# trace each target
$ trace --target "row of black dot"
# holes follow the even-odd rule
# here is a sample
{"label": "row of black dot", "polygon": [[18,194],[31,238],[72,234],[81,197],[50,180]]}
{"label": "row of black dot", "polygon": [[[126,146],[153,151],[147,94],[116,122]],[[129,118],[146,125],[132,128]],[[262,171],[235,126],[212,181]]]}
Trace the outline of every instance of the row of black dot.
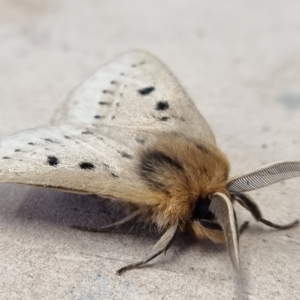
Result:
{"label": "row of black dot", "polygon": [[[165,111],[169,109],[169,105],[168,101],[160,101],[156,103],[156,105],[155,109],[159,111]],[[155,87],[151,86],[147,87],[146,87],[139,90],[138,91],[141,95],[146,96],[144,95],[149,95],[151,93],[155,90]],[[164,116],[162,117],[160,117],[159,120],[164,122],[169,120],[170,118],[171,117]]]}
{"label": "row of black dot", "polygon": [[[44,140],[51,143],[55,143],[54,141],[48,138],[44,138]],[[34,146],[35,144],[36,143],[30,142],[28,142],[28,145]],[[3,159],[10,159],[10,157],[6,156],[4,156]],[[21,152],[21,150],[19,149],[15,149],[15,152]],[[66,136],[64,137],[69,138],[71,137],[67,137]]]}
{"label": "row of black dot", "polygon": [[[91,170],[95,169],[95,165],[93,163],[85,161],[83,161],[78,164],[81,169],[87,170]],[[50,155],[48,156],[47,157],[47,163],[51,166],[56,166],[60,163],[59,159],[55,156],[54,155]],[[110,172],[111,176],[115,178],[118,178],[118,175],[114,174],[116,173]],[[103,164],[104,166],[108,168],[109,168],[109,165],[104,163]]]}

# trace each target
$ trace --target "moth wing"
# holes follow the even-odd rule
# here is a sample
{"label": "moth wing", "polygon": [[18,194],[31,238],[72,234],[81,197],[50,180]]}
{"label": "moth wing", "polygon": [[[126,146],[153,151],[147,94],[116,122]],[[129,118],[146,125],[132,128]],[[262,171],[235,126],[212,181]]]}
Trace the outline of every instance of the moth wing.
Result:
{"label": "moth wing", "polygon": [[78,126],[89,127],[101,132],[105,126],[125,129],[132,132],[139,131],[173,131],[181,133],[188,137],[210,143],[215,143],[215,138],[209,126],[205,120],[172,73],[155,57],[145,52],[139,51],[132,51],[122,55],[96,72],[80,86],[72,92],[68,99],[56,113],[53,119],[53,124],[72,123]]}
{"label": "moth wing", "polygon": [[111,140],[107,136],[80,128],[67,125],[61,126],[52,126],[29,130],[18,133],[3,140],[0,144],[0,182],[26,184],[44,187],[48,187],[76,193],[82,193],[95,194],[114,198],[125,199],[129,193],[128,199],[134,199],[131,194],[138,194],[139,186],[139,182],[136,173],[131,171],[134,166],[134,153],[129,147]]}

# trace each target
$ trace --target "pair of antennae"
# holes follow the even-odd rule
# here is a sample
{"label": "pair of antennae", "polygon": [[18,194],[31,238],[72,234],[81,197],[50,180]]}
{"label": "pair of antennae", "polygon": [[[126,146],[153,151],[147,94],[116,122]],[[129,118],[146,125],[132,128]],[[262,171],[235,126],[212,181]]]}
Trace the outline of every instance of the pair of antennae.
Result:
{"label": "pair of antennae", "polygon": [[[300,222],[296,220],[286,225],[278,225],[262,218],[262,215],[258,207],[250,197],[242,192],[250,191],[270,185],[283,180],[300,176],[300,162],[294,161],[289,161],[287,162],[280,162],[271,164],[240,176],[235,177],[229,180],[227,187],[233,199],[238,201],[242,206],[251,212],[254,218],[268,226],[279,229],[287,229],[296,225]],[[215,215],[216,219],[221,226],[225,235],[228,249],[231,260],[236,271],[240,271],[238,239],[238,229],[231,200],[224,193],[215,193],[212,198],[209,210]]]}

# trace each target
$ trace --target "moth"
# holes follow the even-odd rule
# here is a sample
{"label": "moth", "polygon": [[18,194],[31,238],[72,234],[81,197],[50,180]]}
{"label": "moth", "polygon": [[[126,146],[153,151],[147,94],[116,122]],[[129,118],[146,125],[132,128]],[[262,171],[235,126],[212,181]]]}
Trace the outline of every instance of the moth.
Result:
{"label": "moth", "polygon": [[99,70],[71,93],[65,103],[58,109],[49,125],[17,133],[3,140],[0,145],[0,182],[24,184],[61,190],[66,192],[97,195],[121,202],[128,206],[130,211],[126,217],[113,224],[98,229],[86,228],[81,229],[95,231],[107,231],[135,219],[156,224],[157,228],[163,233],[150,254],[140,261],[128,265],[118,270],[118,274],[145,264],[169,248],[177,232],[181,231],[191,233],[199,239],[207,238],[216,243],[226,243],[234,269],[240,271],[239,250],[239,230],[233,204],[237,202],[250,212],[256,221],[277,229],[288,229],[298,224],[298,219],[286,225],[279,225],[264,219],[258,206],[246,192],[267,186],[285,179],[300,176],[300,161],[289,161],[275,163],[233,178],[229,177],[230,165],[228,159],[218,147],[213,133],[209,126],[174,76],[158,59],[143,51],[129,51]]}

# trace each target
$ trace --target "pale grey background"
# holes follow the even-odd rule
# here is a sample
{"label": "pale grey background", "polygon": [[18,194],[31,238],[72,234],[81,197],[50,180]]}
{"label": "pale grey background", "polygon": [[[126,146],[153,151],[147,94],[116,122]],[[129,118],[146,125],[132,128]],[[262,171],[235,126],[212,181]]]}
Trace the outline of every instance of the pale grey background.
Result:
{"label": "pale grey background", "polygon": [[[228,0],[199,1],[169,0],[158,1],[74,0],[0,0],[0,138],[23,129],[47,123],[55,109],[63,100],[69,91],[100,66],[121,52],[134,48],[146,50],[160,57],[178,77],[214,130],[219,144],[232,161],[232,175],[240,173],[277,160],[300,160],[300,1]],[[105,224],[115,219],[115,213],[95,198],[89,198],[30,187],[1,184],[0,190],[0,299],[240,299],[239,291],[236,287],[235,278],[225,247],[206,242],[196,242],[191,238],[182,236],[177,239],[166,255],[156,260],[150,267],[129,272],[120,277],[114,275],[116,269],[143,256],[156,241],[157,236],[146,228],[128,226],[116,233],[106,234],[94,234],[72,230],[69,225]],[[240,239],[242,263],[248,282],[246,290],[249,299],[300,299],[300,227],[287,231],[275,231],[255,223],[249,214],[238,209],[240,221],[251,219],[251,226]],[[267,218],[282,223],[300,217],[299,179],[294,179],[253,193]]]}

